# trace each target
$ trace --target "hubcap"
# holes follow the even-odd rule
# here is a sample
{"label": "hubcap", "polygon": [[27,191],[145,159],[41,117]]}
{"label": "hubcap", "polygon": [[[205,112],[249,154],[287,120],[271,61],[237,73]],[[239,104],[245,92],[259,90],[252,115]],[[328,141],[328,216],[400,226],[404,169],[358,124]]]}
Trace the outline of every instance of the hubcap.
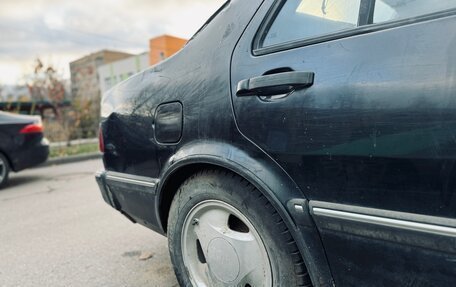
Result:
{"label": "hubcap", "polygon": [[259,234],[249,220],[238,210],[225,202],[213,200],[208,200],[200,203],[191,210],[185,219],[182,231],[182,245],[183,259],[193,285],[198,286],[272,286],[272,273],[268,254]]}
{"label": "hubcap", "polygon": [[207,252],[207,261],[211,271],[215,276],[218,279],[223,282],[233,282],[237,277],[239,275],[240,267],[239,259],[235,249],[228,241],[224,239],[219,237],[212,240],[209,244]]}

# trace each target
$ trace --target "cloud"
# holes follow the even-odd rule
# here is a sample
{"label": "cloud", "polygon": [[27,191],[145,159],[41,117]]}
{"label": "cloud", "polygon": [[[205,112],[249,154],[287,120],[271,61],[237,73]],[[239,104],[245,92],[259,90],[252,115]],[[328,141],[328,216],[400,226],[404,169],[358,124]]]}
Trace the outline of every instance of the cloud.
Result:
{"label": "cloud", "polygon": [[26,61],[32,63],[37,56],[52,59],[64,66],[67,75],[68,57],[73,56],[73,60],[86,54],[101,49],[113,49],[136,53],[148,50],[148,40],[153,37],[165,33],[174,35],[188,39],[225,0],[119,0],[65,1],[53,0],[2,0],[0,4],[0,83],[11,82],[11,75],[6,79],[4,72],[8,70],[7,66],[17,65],[10,70],[19,71]]}

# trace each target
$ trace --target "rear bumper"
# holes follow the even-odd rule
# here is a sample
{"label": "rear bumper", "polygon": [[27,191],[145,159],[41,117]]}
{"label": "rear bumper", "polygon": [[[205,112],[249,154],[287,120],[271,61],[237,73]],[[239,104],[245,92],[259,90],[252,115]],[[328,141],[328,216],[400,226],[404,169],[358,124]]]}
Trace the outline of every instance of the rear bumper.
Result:
{"label": "rear bumper", "polygon": [[103,171],[99,171],[95,174],[95,178],[103,198],[106,203],[107,203],[112,207],[117,209],[112,198],[112,196],[107,187],[105,183],[106,174],[107,173]]}
{"label": "rear bumper", "polygon": [[41,141],[33,145],[29,146],[25,148],[22,148],[12,156],[13,168],[16,172],[32,167],[33,167],[45,162],[48,158],[49,154],[49,141],[44,138]]}
{"label": "rear bumper", "polygon": [[157,208],[156,187],[158,183],[157,179],[150,178],[121,173],[106,171],[100,171],[95,174],[95,177],[104,201],[112,207],[120,212],[133,222],[141,224],[162,234],[164,233]]}

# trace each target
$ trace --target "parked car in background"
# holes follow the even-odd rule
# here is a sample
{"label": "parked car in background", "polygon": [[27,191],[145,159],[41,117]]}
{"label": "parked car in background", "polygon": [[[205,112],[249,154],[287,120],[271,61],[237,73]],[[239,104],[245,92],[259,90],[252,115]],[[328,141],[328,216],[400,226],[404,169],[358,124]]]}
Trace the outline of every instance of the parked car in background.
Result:
{"label": "parked car in background", "polygon": [[18,172],[24,169],[38,165],[46,161],[49,153],[49,144],[43,135],[43,128],[40,116],[31,116],[0,112],[0,188],[4,187],[7,183],[10,171]]}
{"label": "parked car in background", "polygon": [[456,275],[456,1],[403,0],[255,0],[249,1],[233,0],[226,3],[177,55],[119,84],[103,96],[100,141],[105,169],[96,175],[104,200],[132,220],[168,237],[170,253],[177,278],[182,286],[455,286]]}

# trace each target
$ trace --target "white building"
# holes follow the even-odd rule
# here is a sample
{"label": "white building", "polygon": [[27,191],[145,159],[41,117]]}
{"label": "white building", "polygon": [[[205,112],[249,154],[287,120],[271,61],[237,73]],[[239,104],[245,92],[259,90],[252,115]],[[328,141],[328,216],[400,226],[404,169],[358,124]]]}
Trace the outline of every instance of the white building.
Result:
{"label": "white building", "polygon": [[146,52],[141,54],[124,59],[109,63],[98,67],[98,73],[100,86],[100,90],[102,94],[118,83],[143,70],[149,67],[149,54],[150,53]]}

